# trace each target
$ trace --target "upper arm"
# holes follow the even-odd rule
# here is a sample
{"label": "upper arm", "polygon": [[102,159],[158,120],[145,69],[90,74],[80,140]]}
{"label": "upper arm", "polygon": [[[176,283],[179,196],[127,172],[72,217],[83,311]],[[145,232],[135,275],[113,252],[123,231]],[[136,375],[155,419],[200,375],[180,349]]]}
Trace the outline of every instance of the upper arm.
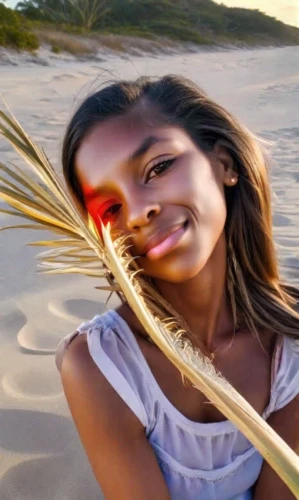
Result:
{"label": "upper arm", "polygon": [[132,498],[140,500],[151,500],[155,498],[162,500],[170,500],[170,496],[153,451],[146,438],[142,424],[112,387],[93,361],[89,353],[85,334],[81,335],[74,340],[67,349],[62,364],[61,375],[64,390],[71,413],[83,444],[96,477],[100,485],[106,500],[132,500]]}
{"label": "upper arm", "polygon": [[[268,420],[269,425],[276,431],[297,454],[299,454],[299,394],[294,399],[283,408],[277,411],[270,416]],[[273,470],[265,460],[259,478],[256,484],[254,500],[263,500],[266,498],[271,498],[271,500],[292,500],[295,498],[285,484]]]}

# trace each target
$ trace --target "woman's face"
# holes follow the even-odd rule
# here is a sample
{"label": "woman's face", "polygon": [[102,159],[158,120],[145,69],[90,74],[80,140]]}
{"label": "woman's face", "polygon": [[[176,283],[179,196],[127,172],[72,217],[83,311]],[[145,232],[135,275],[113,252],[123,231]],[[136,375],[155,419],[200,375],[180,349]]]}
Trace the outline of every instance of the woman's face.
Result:
{"label": "woman's face", "polygon": [[224,192],[224,184],[229,184],[232,173],[224,161],[216,157],[212,160],[197,147],[183,129],[173,126],[150,126],[141,119],[124,116],[111,119],[96,126],[83,141],[76,155],[75,168],[84,196],[88,211],[99,228],[101,220],[105,225],[109,220],[119,230],[130,235],[131,253],[135,256],[139,256],[139,264],[149,276],[171,282],[183,282],[197,275],[207,263],[224,229],[226,217],[226,208]]}

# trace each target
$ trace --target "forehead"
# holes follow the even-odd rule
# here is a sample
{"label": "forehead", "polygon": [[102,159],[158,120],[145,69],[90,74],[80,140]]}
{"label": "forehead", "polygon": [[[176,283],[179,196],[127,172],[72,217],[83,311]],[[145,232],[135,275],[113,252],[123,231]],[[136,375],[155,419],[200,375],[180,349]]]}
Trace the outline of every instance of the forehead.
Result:
{"label": "forehead", "polygon": [[154,136],[163,139],[163,142],[156,144],[153,148],[157,149],[165,148],[166,144],[172,144],[178,147],[192,142],[184,130],[178,127],[165,125],[156,123],[154,124],[135,116],[129,116],[115,117],[96,125],[87,135],[82,142],[76,155],[75,162],[75,167],[79,180],[93,184],[92,180],[97,176],[97,182],[109,172],[113,175],[113,170],[118,167],[125,164],[136,150],[147,137]]}

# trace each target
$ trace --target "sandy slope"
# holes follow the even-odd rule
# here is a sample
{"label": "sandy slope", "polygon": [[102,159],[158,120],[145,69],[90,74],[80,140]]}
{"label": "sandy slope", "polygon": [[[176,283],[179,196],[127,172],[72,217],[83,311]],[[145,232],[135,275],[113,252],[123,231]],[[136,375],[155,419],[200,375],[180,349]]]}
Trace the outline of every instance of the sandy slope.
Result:
{"label": "sandy slope", "polygon": [[[93,500],[100,499],[100,492],[91,472],[68,412],[55,366],[53,353],[60,338],[74,329],[79,322],[103,310],[104,295],[93,289],[96,281],[82,277],[41,277],[35,273],[34,249],[24,245],[38,236],[34,232],[3,232],[0,236],[0,275],[1,279],[0,318],[1,363],[0,368],[0,451],[0,496],[1,500]],[[166,56],[124,59],[112,58],[102,63],[59,63],[55,66],[20,65],[0,68],[0,90],[11,109],[35,140],[44,146],[51,160],[58,165],[60,145],[64,127],[72,111],[81,98],[104,81],[120,77],[135,77],[142,74],[159,75],[166,73],[180,73],[195,80],[257,133],[273,142],[271,148],[276,162],[272,171],[272,183],[275,194],[275,234],[281,260],[291,281],[299,285],[299,69],[299,47],[293,48],[192,54],[172,57]],[[0,141],[0,162],[19,161],[6,143]],[[2,216],[1,225],[12,222]]]}

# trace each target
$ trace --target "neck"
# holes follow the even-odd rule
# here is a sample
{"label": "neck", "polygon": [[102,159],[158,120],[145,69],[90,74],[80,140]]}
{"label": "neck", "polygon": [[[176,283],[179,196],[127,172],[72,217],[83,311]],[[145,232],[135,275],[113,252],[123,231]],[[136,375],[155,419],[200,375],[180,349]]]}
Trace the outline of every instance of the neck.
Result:
{"label": "neck", "polygon": [[155,280],[155,285],[161,294],[184,319],[192,333],[194,338],[208,349],[212,349],[218,344],[230,338],[234,329],[234,324],[232,314],[228,303],[226,291],[226,246],[225,235],[223,234],[217,243],[213,253],[204,268],[193,278],[182,283],[172,283],[159,280]]}

